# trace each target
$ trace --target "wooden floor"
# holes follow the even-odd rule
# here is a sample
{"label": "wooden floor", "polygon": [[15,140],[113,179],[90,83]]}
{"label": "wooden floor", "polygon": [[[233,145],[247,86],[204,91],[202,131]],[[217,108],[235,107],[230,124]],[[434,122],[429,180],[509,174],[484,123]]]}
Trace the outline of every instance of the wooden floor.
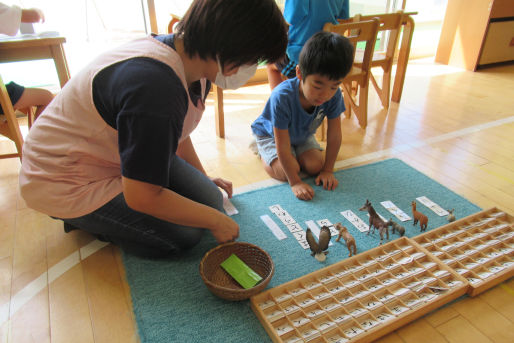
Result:
{"label": "wooden floor", "polygon": [[[354,117],[343,120],[343,142],[337,165],[344,168],[396,156],[484,209],[496,206],[514,215],[514,65],[497,67],[475,73],[435,64],[430,60],[414,60],[409,65],[403,97],[400,104],[392,104],[388,113],[379,107],[374,93],[370,92],[370,112],[367,130],[360,129]],[[87,234],[77,231],[64,235],[62,223],[27,208],[19,195],[17,184],[19,160],[0,160],[0,342],[138,342],[138,337],[131,308],[130,291],[125,279],[118,248],[100,245]],[[379,342],[514,342],[514,280],[511,279],[474,298],[464,298],[419,319],[382,338]],[[250,123],[260,112],[269,94],[268,85],[261,85],[225,93],[226,139],[215,138],[213,108],[211,99],[203,120],[192,138],[208,173],[229,179],[238,187],[267,179],[258,159],[247,147],[251,139]],[[12,149],[11,143],[0,139],[0,152]]]}

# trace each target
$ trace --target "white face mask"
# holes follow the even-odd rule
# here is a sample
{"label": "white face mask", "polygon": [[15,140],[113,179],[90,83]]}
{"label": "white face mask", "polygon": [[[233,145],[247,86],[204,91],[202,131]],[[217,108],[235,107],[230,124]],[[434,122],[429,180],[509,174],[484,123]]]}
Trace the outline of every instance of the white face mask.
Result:
{"label": "white face mask", "polygon": [[218,72],[215,79],[214,83],[218,86],[224,89],[236,89],[244,85],[255,73],[257,68],[257,64],[251,65],[244,65],[240,66],[238,70],[235,74],[228,76],[223,75],[221,65],[219,59],[217,59],[218,67]]}

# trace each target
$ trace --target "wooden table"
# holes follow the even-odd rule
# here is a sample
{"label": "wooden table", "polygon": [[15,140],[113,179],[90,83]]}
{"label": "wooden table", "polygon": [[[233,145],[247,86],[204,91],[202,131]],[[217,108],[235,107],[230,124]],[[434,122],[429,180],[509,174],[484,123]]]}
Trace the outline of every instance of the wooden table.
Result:
{"label": "wooden table", "polygon": [[52,37],[50,38],[13,39],[0,41],[0,63],[20,61],[24,61],[46,59],[53,59],[55,64],[60,83],[61,89],[70,78],[69,70],[64,51],[63,44],[67,40],[63,37]]}
{"label": "wooden table", "polygon": [[[46,59],[53,59],[54,61],[61,88],[63,87],[70,78],[69,70],[66,59],[63,47],[63,43],[66,41],[64,37],[51,37],[47,38],[40,38],[0,40],[0,63]],[[2,80],[0,76],[0,105],[5,115],[6,121],[0,123],[0,134],[4,135],[12,140],[16,144],[17,153],[11,154],[1,154],[0,158],[22,157],[22,152],[23,138],[20,131],[13,108]]]}

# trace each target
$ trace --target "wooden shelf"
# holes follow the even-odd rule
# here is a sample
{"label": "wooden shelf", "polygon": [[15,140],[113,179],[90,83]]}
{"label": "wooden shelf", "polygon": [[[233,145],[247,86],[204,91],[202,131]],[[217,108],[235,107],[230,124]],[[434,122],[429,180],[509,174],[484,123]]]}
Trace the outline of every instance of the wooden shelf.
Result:
{"label": "wooden shelf", "polygon": [[449,0],[443,24],[435,61],[441,63],[456,66],[475,71],[479,68],[496,63],[514,61],[514,8],[512,0]]}

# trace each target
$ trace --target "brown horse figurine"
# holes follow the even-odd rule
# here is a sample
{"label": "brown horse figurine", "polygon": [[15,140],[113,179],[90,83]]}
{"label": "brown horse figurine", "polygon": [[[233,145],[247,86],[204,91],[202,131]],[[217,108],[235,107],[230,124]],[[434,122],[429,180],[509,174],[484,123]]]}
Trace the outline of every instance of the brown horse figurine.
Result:
{"label": "brown horse figurine", "polygon": [[380,234],[381,239],[380,244],[382,244],[384,232],[386,233],[387,240],[389,240],[389,236],[388,227],[386,224],[380,217],[372,206],[368,199],[366,202],[363,207],[362,207],[358,210],[363,211],[367,211],[369,215],[369,227],[368,236],[372,228],[374,233],[374,229],[378,229]]}
{"label": "brown horse figurine", "polygon": [[413,225],[415,226],[418,222],[419,220],[420,228],[421,232],[426,231],[427,226],[428,222],[428,217],[420,212],[416,210],[416,201],[412,201],[412,213],[414,218]]}
{"label": "brown horse figurine", "polygon": [[335,227],[339,232],[339,234],[336,240],[336,243],[340,241],[341,237],[345,240],[347,247],[349,251],[349,257],[356,254],[356,243],[354,238],[348,231],[346,227],[342,226],[342,224],[341,223],[337,223],[336,222]]}

